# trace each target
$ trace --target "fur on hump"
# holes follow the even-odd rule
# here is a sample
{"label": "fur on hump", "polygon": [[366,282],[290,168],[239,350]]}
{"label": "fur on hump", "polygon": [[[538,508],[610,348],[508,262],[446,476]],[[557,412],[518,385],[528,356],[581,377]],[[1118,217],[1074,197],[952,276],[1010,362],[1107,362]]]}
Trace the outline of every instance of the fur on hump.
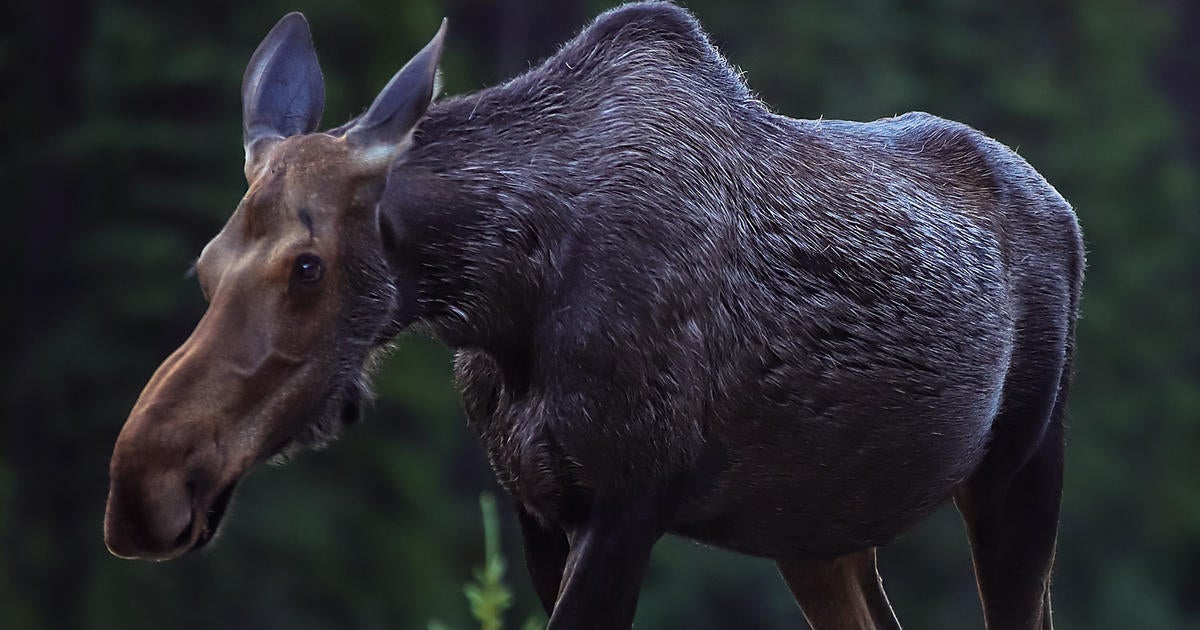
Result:
{"label": "fur on hump", "polygon": [[[555,131],[577,130],[580,123],[591,125],[606,122],[595,117],[618,117],[629,112],[644,112],[656,103],[678,105],[680,96],[692,96],[691,102],[720,103],[734,107],[750,106],[761,111],[766,108],[754,98],[741,77],[712,44],[697,21],[687,10],[668,2],[652,1],[622,5],[601,15],[542,63],[506,82],[474,93],[445,99],[433,105],[421,126],[436,132],[440,122],[455,123],[457,135],[447,138],[435,133],[424,133],[425,140],[461,142],[465,133],[485,129],[510,141],[505,148],[537,139],[529,136],[550,138]],[[420,160],[423,152],[414,150],[411,160]]]}
{"label": "fur on hump", "polygon": [[[703,208],[715,207],[737,191],[714,190],[714,181],[737,187],[736,162],[723,161],[713,148],[733,145],[742,127],[771,116],[708,39],[696,19],[684,9],[664,1],[625,5],[604,13],[545,61],[505,83],[433,103],[414,133],[412,144],[393,169],[431,173],[480,214],[469,221],[460,213],[457,219],[475,224],[468,241],[455,243],[453,261],[447,258],[445,243],[419,242],[428,275],[420,298],[444,325],[456,320],[475,337],[480,327],[504,328],[504,320],[523,319],[511,306],[535,303],[543,280],[555,276],[556,247],[570,240],[562,237],[592,218],[585,216],[601,208],[623,207],[614,220],[636,222],[644,211],[688,213],[681,220],[697,220]],[[409,189],[399,176],[382,204],[405,205]],[[652,190],[691,201],[675,210],[668,209],[646,192]],[[501,285],[510,296],[502,302],[487,298]],[[688,178],[669,171],[672,163],[691,172]],[[464,302],[440,304],[448,294]]]}

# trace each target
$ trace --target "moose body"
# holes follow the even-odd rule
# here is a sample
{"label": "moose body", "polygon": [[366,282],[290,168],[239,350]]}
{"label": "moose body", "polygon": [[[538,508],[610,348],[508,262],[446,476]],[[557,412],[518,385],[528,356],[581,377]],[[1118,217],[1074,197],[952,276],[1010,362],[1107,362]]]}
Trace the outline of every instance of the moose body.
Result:
{"label": "moose body", "polygon": [[[867,123],[795,120],[774,114],[753,97],[685,10],[651,2],[610,11],[539,66],[503,85],[429,104],[442,33],[396,76],[364,116],[323,134],[314,133],[323,95],[306,26],[299,16],[284,18],[254,55],[244,88],[249,194],[197,265],[212,305],[193,336],[151,381],[116,444],[106,528],[109,547],[124,555],[171,557],[206,542],[216,524],[196,517],[202,509],[219,516],[235,482],[251,464],[277,452],[325,440],[355,411],[367,356],[403,328],[421,327],[456,349],[455,373],[468,417],[519,514],[530,573],[555,628],[628,628],[651,547],[667,531],[775,561],[810,621],[817,628],[898,627],[875,570],[875,550],[953,497],[969,530],[988,627],[1050,628],[1049,585],[1061,492],[1063,415],[1084,257],[1080,233],[1071,207],[1020,156],[972,129],[924,113]],[[270,332],[266,358],[207,350],[246,294],[237,280],[305,239],[324,248],[329,285],[311,310],[337,342],[323,347]],[[241,434],[189,406],[196,388],[181,376],[190,358],[216,355],[253,368],[238,371],[191,367],[254,401],[252,447],[198,457],[186,445],[212,432],[219,451]],[[189,453],[183,473],[155,458],[149,437],[170,423],[163,408],[191,419],[173,449]],[[280,394],[256,394],[263,381],[298,382],[318,362],[326,371]],[[295,300],[309,278],[296,260],[286,300]],[[187,491],[162,492],[163,479],[188,479]]]}

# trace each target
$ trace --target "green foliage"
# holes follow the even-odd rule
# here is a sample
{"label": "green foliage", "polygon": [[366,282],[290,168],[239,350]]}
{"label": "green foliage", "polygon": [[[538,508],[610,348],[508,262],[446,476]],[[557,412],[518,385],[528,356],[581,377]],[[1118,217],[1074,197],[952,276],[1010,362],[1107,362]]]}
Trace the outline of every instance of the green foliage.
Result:
{"label": "green foliage", "polygon": [[475,582],[468,584],[464,589],[472,614],[480,623],[481,630],[501,630],[503,612],[512,605],[512,594],[503,581],[506,566],[504,558],[499,548],[499,527],[494,497],[486,494],[481,496],[480,503],[483,519],[485,538],[485,565],[474,569]]}
{"label": "green foliage", "polygon": [[[5,192],[6,332],[0,448],[0,628],[418,628],[437,617],[453,629],[473,626],[472,611],[537,610],[537,600],[523,571],[512,571],[505,589],[492,558],[520,556],[517,537],[493,529],[475,585],[479,606],[462,607],[461,579],[479,559],[475,498],[495,487],[486,457],[463,423],[445,349],[423,338],[404,338],[377,378],[380,399],[365,426],[353,428],[335,447],[246,479],[218,542],[200,556],[163,564],[129,563],[106,555],[100,533],[109,452],[125,415],[154,367],[185,338],[205,308],[185,270],[243,194],[238,86],[247,57],[274,20],[290,9],[308,14],[328,83],[327,126],[362,111],[385,80],[431,36],[442,14],[451,17],[444,68],[449,95],[495,83],[551,51],[612,0],[491,3],[463,0],[273,0],[166,3],[80,1],[13,3],[0,42],[0,65],[5,75],[5,150],[0,155],[0,185]],[[1050,0],[1036,3],[975,0],[766,0],[755,3],[689,0],[689,5],[767,103],[793,116],[870,119],[917,108],[969,123],[1019,150],[1077,207],[1090,251],[1069,427],[1065,500],[1055,585],[1059,626],[1090,629],[1200,626],[1200,335],[1200,108],[1194,88],[1200,14],[1193,3],[1162,0]],[[771,563],[668,539],[656,547],[638,611],[638,628],[804,627]],[[880,553],[881,570],[902,620],[911,628],[981,627],[965,538],[957,517],[947,509]],[[500,501],[497,522],[514,521]]]}
{"label": "green foliage", "polygon": [[[489,492],[479,496],[485,542],[485,561],[483,566],[473,569],[474,581],[463,587],[473,618],[480,623],[480,630],[502,630],[504,614],[512,605],[512,592],[504,581],[506,562],[500,544],[500,524],[494,497]],[[521,630],[539,630],[546,625],[536,616],[532,616],[521,626]],[[429,623],[428,630],[449,630],[449,626],[437,621]]]}

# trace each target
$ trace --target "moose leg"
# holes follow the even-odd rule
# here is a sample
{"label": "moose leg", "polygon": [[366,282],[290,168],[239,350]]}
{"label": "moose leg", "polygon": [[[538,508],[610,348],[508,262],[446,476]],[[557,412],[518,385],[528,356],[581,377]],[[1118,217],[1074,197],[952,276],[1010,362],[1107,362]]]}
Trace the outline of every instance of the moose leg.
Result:
{"label": "moose leg", "polygon": [[[988,630],[1048,630],[1052,628],[1050,604],[1050,577],[1056,543],[1063,473],[1063,409],[1069,366],[1064,371],[1056,396],[1049,395],[1054,408],[1047,414],[1045,409],[1052,403],[1043,403],[1040,416],[1036,405],[1011,404],[998,418],[988,456],[979,470],[956,492],[955,501],[965,523],[971,544],[977,581]],[[1024,429],[1035,437],[1022,440],[1011,431],[1014,427]],[[1014,415],[1024,410],[1028,415]]]}
{"label": "moose leg", "polygon": [[525,510],[518,507],[517,512],[522,534],[526,563],[536,591],[545,611],[548,615],[552,613],[558,596],[569,549],[568,541],[566,535],[561,529],[545,526]]}
{"label": "moose leg", "polygon": [[988,630],[1024,630],[1052,628],[1049,603],[1049,583],[1056,541],[1061,492],[1063,443],[1061,426],[1057,423],[1048,430],[1040,447],[1009,483],[997,488],[984,479],[972,479],[957,495],[956,502],[965,522],[971,543],[976,575]]}
{"label": "moose leg", "polygon": [[632,624],[643,577],[653,546],[661,534],[651,519],[638,515],[593,509],[593,514],[584,525],[573,531],[561,590],[547,630],[628,630]]}
{"label": "moose leg", "polygon": [[815,630],[900,630],[900,626],[887,599],[876,565],[876,549],[872,548],[826,560],[781,560],[777,562],[778,568],[794,595],[811,627]]}

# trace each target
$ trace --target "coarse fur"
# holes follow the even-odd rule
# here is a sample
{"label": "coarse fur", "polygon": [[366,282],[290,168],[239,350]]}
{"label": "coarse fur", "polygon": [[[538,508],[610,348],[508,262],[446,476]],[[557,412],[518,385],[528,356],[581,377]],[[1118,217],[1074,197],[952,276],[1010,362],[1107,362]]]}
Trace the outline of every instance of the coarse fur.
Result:
{"label": "coarse fur", "polygon": [[1050,413],[996,421],[1005,402],[1032,396],[1054,400],[1061,374],[1065,382],[1083,266],[1081,236],[1071,207],[1020,156],[969,127],[920,112],[869,123],[795,120],[774,114],[753,96],[687,13],[671,5],[651,3],[610,11],[544,63],[503,85],[433,105],[416,130],[413,145],[393,169],[380,208],[396,239],[397,276],[414,278],[415,317],[458,351],[454,368],[471,425],[480,433],[501,483],[545,527],[568,528],[587,519],[587,505],[622,505],[632,495],[653,495],[658,529],[765,557],[834,556],[885,544],[943,503],[979,468],[995,435],[1005,435],[1014,471],[1040,443]]}
{"label": "coarse fur", "polygon": [[611,11],[540,66],[501,86],[434,104],[417,128],[413,144],[392,169],[380,208],[397,244],[396,275],[415,279],[413,316],[458,351],[455,369],[471,423],[482,436],[501,481],[545,522],[560,522],[571,502],[651,490],[676,496],[681,505],[667,528],[740,551],[773,557],[798,550],[830,555],[884,543],[945,500],[979,466],[1006,391],[1062,370],[1082,266],[1078,231],[1071,208],[1033,169],[1009,150],[968,127],[919,112],[871,123],[793,120],[772,113],[753,96],[684,10],[653,3]]}
{"label": "coarse fur", "polygon": [[[773,558],[814,628],[898,627],[875,570],[875,551],[952,498],[968,526],[988,628],[1050,628],[1049,585],[1061,493],[1063,418],[1084,262],[1080,230],[1071,207],[1030,165],[1005,146],[964,125],[919,112],[868,123],[787,119],[758,102],[688,12],[672,4],[653,2],[622,6],[603,15],[543,63],[502,85],[429,104],[443,31],[391,82],[364,117],[314,135],[324,91],[304,19],[287,16],[264,42],[247,72],[247,175],[253,192],[295,170],[311,190],[333,190],[342,170],[367,183],[341,187],[346,212],[300,212],[309,231],[335,230],[339,302],[325,395],[308,405],[311,419],[257,456],[329,440],[365,394],[367,356],[404,328],[424,329],[456,350],[455,373],[470,426],[479,434],[500,482],[515,499],[531,575],[554,628],[623,628],[631,624],[642,573],[655,540],[668,531],[739,552]],[[352,166],[387,154],[392,164],[375,182]],[[263,207],[286,205],[282,192]],[[110,516],[119,537],[123,519]]]}

